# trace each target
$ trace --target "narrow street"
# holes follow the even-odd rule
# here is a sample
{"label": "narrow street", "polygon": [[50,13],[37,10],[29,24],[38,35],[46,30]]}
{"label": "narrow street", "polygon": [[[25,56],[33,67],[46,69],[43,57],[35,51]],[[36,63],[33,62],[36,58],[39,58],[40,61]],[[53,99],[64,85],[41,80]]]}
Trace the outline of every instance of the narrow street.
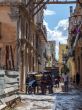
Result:
{"label": "narrow street", "polygon": [[15,109],[16,110],[82,110],[82,90],[78,90],[72,89],[67,93],[65,93],[61,91],[60,92],[60,88],[59,90],[55,91],[56,93],[50,95],[46,94],[48,95],[21,95],[22,102],[20,104],[19,103]]}
{"label": "narrow street", "polygon": [[82,0],[0,0],[0,110],[82,110]]}

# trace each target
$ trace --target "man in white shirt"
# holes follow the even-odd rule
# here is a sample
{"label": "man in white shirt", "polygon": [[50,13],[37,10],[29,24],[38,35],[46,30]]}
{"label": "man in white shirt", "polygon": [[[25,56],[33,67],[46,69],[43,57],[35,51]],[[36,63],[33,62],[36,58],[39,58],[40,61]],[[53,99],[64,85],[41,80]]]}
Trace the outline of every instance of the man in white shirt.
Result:
{"label": "man in white shirt", "polygon": [[69,77],[67,73],[65,72],[63,75],[64,87],[65,92],[68,92],[68,87]]}

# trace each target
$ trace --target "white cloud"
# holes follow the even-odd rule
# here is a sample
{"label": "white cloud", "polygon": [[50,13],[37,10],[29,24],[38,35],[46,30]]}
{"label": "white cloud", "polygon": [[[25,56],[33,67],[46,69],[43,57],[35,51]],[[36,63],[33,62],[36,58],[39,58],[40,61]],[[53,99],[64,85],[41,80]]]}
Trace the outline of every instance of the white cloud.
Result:
{"label": "white cloud", "polygon": [[56,14],[56,12],[51,10],[46,9],[45,11],[44,9],[44,16],[50,16]]}
{"label": "white cloud", "polygon": [[47,22],[45,21],[44,20],[44,24],[46,27],[47,28],[48,40],[55,40],[56,42],[56,56],[58,59],[58,52],[59,50],[58,45],[59,47],[59,42],[62,43],[66,44],[67,42],[67,36],[68,38],[67,34],[68,24],[68,19],[64,19],[59,21],[57,26],[53,28],[55,29],[52,30],[50,29]]}
{"label": "white cloud", "polygon": [[[56,27],[55,26],[53,30],[50,29],[47,22],[45,21],[44,20],[44,24],[46,27],[47,28],[48,40],[56,40],[57,42],[66,43],[67,39],[68,36],[64,35],[66,33],[67,33],[68,25],[68,20],[66,19],[59,21],[58,25]],[[60,27],[62,27],[62,31],[61,32]],[[65,32],[65,33],[64,33],[64,32]]]}
{"label": "white cloud", "polygon": [[67,30],[69,24],[68,23],[68,19],[62,19],[64,20],[60,20],[58,24],[55,28],[56,30],[60,28],[60,27],[64,29],[62,30]]}

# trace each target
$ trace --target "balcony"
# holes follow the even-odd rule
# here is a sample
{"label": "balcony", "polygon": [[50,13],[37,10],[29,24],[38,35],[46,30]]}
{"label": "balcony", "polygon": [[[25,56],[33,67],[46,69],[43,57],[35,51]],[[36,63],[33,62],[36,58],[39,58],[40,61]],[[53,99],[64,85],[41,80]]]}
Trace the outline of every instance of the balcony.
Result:
{"label": "balcony", "polygon": [[43,43],[46,42],[47,42],[47,34],[45,25],[44,25],[41,23],[37,23],[37,32],[40,36],[39,35],[40,38]]}
{"label": "balcony", "polygon": [[78,26],[77,24],[76,27],[73,28],[70,33],[69,41],[72,48],[74,49],[80,36],[81,31],[80,27],[81,29],[81,25]]}

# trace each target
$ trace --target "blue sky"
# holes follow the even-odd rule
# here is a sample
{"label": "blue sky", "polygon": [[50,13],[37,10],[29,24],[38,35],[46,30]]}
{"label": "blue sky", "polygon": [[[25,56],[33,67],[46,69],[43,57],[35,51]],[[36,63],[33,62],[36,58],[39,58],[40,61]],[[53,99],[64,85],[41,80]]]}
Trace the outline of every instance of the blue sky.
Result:
{"label": "blue sky", "polygon": [[56,42],[56,57],[58,60],[58,55],[59,47],[58,49],[59,45],[59,41],[61,43],[65,43],[66,44],[67,43],[67,39],[68,35],[67,32],[69,23],[68,25],[68,19],[70,14],[70,10],[69,7],[71,6],[75,7],[75,5],[47,5],[47,8],[44,12],[44,25],[46,25],[47,30],[48,40],[55,40]]}

